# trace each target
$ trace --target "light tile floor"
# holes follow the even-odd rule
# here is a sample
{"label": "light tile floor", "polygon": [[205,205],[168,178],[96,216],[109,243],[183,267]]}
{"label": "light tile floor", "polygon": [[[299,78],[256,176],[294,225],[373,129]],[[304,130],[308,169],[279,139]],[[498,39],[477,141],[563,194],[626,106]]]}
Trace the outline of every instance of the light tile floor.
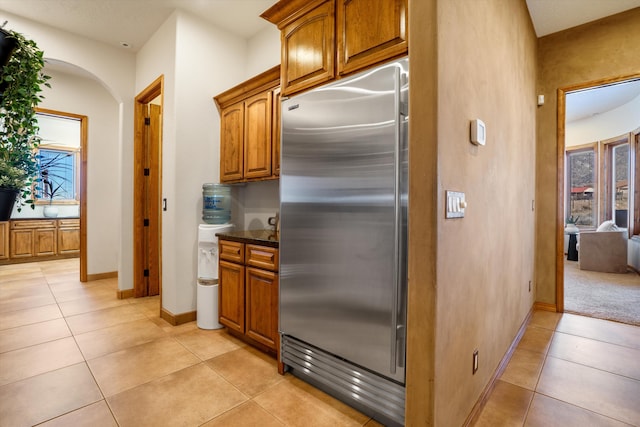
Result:
{"label": "light tile floor", "polygon": [[232,337],[222,330],[199,330],[194,322],[175,327],[159,319],[159,297],[121,300],[116,299],[117,279],[110,279],[81,283],[78,279],[78,259],[0,266],[0,426],[178,426],[380,426],[375,421],[288,374],[284,376],[278,374],[275,360]]}
{"label": "light tile floor", "polygon": [[539,427],[557,426],[570,427],[623,426],[640,426],[640,327],[575,315],[536,311],[533,316],[506,369],[498,381],[475,427],[516,426]]}
{"label": "light tile floor", "polygon": [[[116,300],[117,279],[109,279],[85,283],[78,282],[78,260],[68,260],[0,266],[0,426],[174,426],[380,426],[375,421],[291,376],[279,376],[273,359],[222,332],[199,330],[194,322],[174,327],[159,318],[159,301],[158,297],[122,300]],[[568,314],[535,312],[529,326],[479,418],[476,426],[640,426],[640,328]]]}

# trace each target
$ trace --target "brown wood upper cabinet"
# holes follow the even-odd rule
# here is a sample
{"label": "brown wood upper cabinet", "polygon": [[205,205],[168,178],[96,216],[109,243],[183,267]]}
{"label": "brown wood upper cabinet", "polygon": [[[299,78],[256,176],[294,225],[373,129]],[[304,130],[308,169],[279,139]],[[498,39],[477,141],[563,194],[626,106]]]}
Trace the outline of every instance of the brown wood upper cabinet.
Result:
{"label": "brown wood upper cabinet", "polygon": [[[249,80],[214,97],[215,101],[220,113],[221,120],[220,161],[220,182],[242,182],[276,178],[279,171],[279,140],[273,141],[275,134],[273,127],[279,125],[279,117],[274,116],[280,111],[274,104],[274,91],[278,90],[280,79],[280,65],[269,70]],[[277,170],[274,166],[275,146],[277,142]]]}
{"label": "brown wood upper cabinet", "polygon": [[281,0],[261,15],[265,19],[277,25],[281,31],[282,53],[281,85],[283,97],[292,94],[406,54],[408,50],[408,0]]}

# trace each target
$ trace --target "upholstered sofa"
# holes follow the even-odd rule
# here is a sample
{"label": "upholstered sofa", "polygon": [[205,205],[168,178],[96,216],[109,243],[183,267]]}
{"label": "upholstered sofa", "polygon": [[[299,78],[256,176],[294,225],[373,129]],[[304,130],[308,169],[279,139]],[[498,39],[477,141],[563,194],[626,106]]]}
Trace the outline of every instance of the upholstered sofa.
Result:
{"label": "upholstered sofa", "polygon": [[627,253],[628,247],[627,234],[627,230],[618,230],[616,231],[606,231],[584,232],[580,232],[579,261],[579,268],[582,270],[616,273],[627,273]]}

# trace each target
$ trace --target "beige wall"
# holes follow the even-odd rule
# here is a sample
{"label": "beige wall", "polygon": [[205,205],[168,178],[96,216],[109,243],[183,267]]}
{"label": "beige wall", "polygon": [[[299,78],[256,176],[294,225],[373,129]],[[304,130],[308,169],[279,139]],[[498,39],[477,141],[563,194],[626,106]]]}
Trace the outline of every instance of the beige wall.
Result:
{"label": "beige wall", "polygon": [[[534,296],[528,285],[534,274],[534,213],[531,207],[535,192],[536,39],[524,1],[508,2],[497,0],[434,0],[411,3],[411,85],[410,208],[410,278],[407,425],[461,426],[504,355],[533,304]],[[468,208],[464,219],[444,219],[445,190],[465,191]],[[475,118],[481,118],[487,125],[487,146],[478,148],[469,142],[469,121]],[[472,376],[472,354],[475,348],[479,349],[480,370]],[[424,33],[430,21],[437,23],[436,54],[434,50],[431,31]],[[435,283],[430,263],[435,259]],[[428,406],[421,412],[416,407],[421,403]],[[437,163],[428,157],[435,152]],[[435,20],[428,19],[434,12]]]}
{"label": "beige wall", "polygon": [[556,236],[557,200],[557,90],[594,81],[640,73],[640,7],[632,10],[588,24],[540,38],[538,42],[538,93],[545,95],[546,104],[538,109],[537,120],[536,181],[536,267],[537,301],[550,304],[556,304]]}

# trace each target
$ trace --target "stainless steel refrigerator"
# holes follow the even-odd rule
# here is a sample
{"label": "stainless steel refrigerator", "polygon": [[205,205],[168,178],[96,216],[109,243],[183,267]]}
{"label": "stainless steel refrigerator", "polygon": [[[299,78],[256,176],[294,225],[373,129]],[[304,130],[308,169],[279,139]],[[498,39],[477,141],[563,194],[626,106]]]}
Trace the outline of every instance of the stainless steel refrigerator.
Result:
{"label": "stainless steel refrigerator", "polygon": [[282,104],[282,133],[280,195],[280,330],[283,362],[292,373],[388,425],[404,423],[406,322],[406,267],[408,136],[408,59],[404,58],[284,100]]}

